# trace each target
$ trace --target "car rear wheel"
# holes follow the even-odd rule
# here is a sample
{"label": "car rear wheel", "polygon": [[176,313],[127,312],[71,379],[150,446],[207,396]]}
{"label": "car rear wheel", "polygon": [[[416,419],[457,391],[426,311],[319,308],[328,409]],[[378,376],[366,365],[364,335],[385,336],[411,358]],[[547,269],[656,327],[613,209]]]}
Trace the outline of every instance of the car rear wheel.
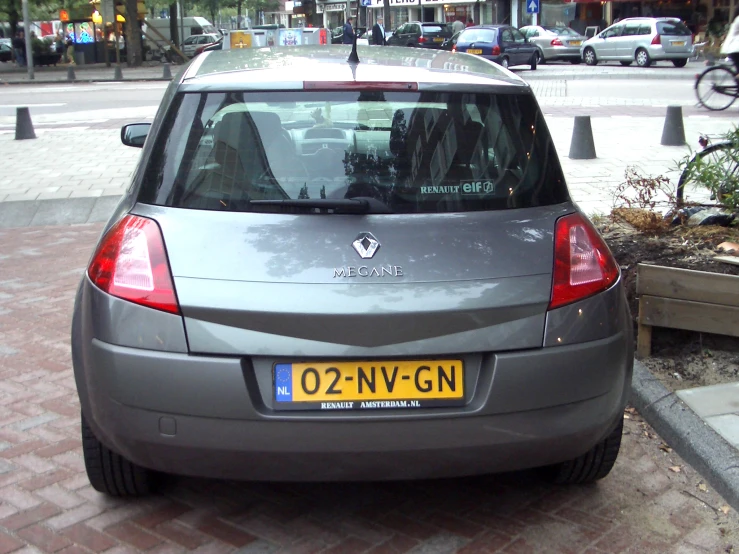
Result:
{"label": "car rear wheel", "polygon": [[577,458],[556,465],[549,468],[551,480],[559,484],[578,484],[594,482],[607,476],[615,464],[619,452],[623,429],[623,419],[621,419],[616,427],[604,440],[597,444],[590,450]]}
{"label": "car rear wheel", "polygon": [[82,414],[81,419],[82,441],[84,461],[89,481],[95,490],[115,497],[134,497],[148,495],[154,487],[154,473],[131,462],[109,449],[99,441]]}
{"label": "car rear wheel", "polygon": [[620,64],[623,66],[629,66],[633,63],[630,59],[629,61],[620,61]]}
{"label": "car rear wheel", "polygon": [[583,53],[583,58],[586,64],[591,66],[595,66],[598,62],[595,52],[593,48],[587,48]]}
{"label": "car rear wheel", "polygon": [[542,51],[539,49],[537,49],[534,55],[535,61],[537,65],[540,64],[545,64],[546,60],[543,55]]}
{"label": "car rear wheel", "polygon": [[641,48],[636,51],[635,58],[636,62],[639,67],[648,67],[652,64],[651,59],[648,53],[645,49]]}
{"label": "car rear wheel", "polygon": [[685,67],[687,63],[687,59],[673,59],[672,62],[674,66],[680,68]]}
{"label": "car rear wheel", "polygon": [[500,61],[500,64],[502,67],[507,69],[509,66],[509,61],[507,57],[503,57]]}

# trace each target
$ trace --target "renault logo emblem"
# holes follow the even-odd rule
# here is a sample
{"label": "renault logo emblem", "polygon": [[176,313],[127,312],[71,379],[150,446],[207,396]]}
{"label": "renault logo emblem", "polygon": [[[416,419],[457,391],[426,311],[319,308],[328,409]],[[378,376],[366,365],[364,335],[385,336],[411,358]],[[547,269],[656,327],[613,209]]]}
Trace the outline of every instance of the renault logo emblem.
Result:
{"label": "renault logo emblem", "polygon": [[362,259],[371,259],[379,249],[381,245],[371,233],[367,232],[364,232],[359,234],[352,244],[352,246]]}

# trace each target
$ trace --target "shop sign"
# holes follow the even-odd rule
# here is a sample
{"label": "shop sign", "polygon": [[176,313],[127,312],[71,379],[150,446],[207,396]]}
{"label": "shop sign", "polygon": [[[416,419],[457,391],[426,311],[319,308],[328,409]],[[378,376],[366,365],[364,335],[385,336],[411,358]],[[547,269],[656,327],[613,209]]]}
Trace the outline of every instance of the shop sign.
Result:
{"label": "shop sign", "polygon": [[328,4],[317,4],[317,13],[330,12],[337,12],[342,11],[340,12],[346,11],[346,3],[330,3]]}
{"label": "shop sign", "polygon": [[[420,0],[420,5],[434,5],[457,4],[471,4],[475,3],[475,0]],[[389,0],[389,7],[417,7],[419,4],[419,0]],[[384,0],[369,0],[368,7],[373,8],[384,8]],[[481,2],[485,2],[485,0],[480,0]]]}

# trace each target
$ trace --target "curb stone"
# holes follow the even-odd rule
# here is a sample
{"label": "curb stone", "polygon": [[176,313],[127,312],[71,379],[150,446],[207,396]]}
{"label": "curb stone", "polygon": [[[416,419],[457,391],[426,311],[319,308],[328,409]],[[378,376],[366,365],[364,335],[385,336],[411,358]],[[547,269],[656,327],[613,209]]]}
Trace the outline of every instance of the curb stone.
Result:
{"label": "curb stone", "polygon": [[630,402],[667,444],[699,473],[735,510],[739,511],[739,453],[673,393],[667,390],[650,371],[640,361],[635,361]]}
{"label": "curb stone", "polygon": [[122,196],[103,196],[99,197],[92,197],[46,200],[33,200],[0,202],[0,228],[30,227],[52,225],[67,225],[106,222],[113,213]]}

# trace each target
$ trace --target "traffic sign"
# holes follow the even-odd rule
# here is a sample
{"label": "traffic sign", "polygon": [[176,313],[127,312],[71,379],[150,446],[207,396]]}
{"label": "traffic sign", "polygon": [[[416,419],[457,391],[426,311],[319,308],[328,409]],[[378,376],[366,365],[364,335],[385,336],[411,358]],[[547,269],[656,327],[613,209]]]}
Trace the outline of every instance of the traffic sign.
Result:
{"label": "traffic sign", "polygon": [[528,14],[538,14],[540,10],[540,7],[539,0],[526,0],[527,2],[526,6],[526,10]]}

